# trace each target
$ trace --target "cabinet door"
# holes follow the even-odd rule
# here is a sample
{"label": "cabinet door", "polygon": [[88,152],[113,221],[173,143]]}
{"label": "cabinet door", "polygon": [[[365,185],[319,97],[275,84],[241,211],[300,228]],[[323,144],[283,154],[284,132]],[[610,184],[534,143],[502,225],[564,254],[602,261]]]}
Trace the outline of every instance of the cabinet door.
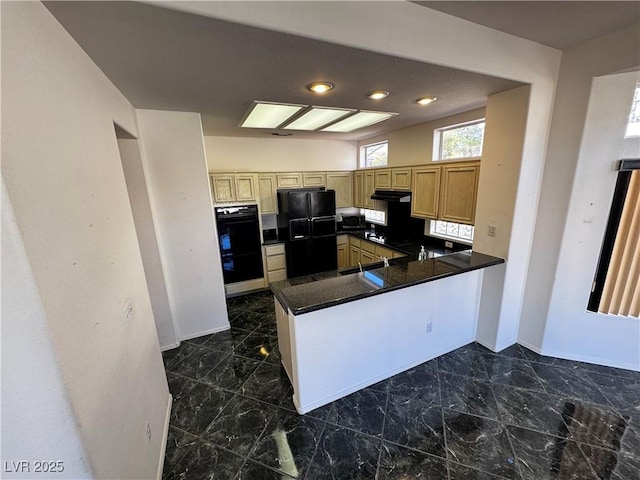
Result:
{"label": "cabinet door", "polygon": [[375,253],[376,259],[377,261],[382,260],[382,257],[386,257],[388,259],[392,259],[394,254],[395,253],[391,250],[385,247],[379,246],[381,245],[376,245],[375,248]]}
{"label": "cabinet door", "polygon": [[359,247],[354,245],[350,245],[349,250],[349,267],[357,267],[361,259],[361,251]]}
{"label": "cabinet door", "polygon": [[362,240],[360,245],[361,251],[362,253],[366,252],[372,254],[370,255],[375,256],[376,247],[378,247],[373,243],[369,241],[363,240]]}
{"label": "cabinet door", "polygon": [[349,207],[353,205],[352,190],[353,181],[351,172],[328,172],[326,175],[326,188],[330,190],[335,190],[336,194],[336,208]]}
{"label": "cabinet door", "polygon": [[302,173],[281,173],[277,175],[277,188],[298,188],[302,187]]}
{"label": "cabinet door", "polygon": [[411,215],[416,217],[434,219],[438,219],[438,210],[440,190],[440,175],[441,173],[440,166],[413,168],[413,183],[412,206]]}
{"label": "cabinet door", "polygon": [[354,172],[354,186],[353,190],[354,196],[354,200],[353,205],[356,207],[364,208],[364,172]]}
{"label": "cabinet door", "polygon": [[387,190],[391,189],[392,184],[391,177],[391,170],[387,169],[379,169],[375,171],[375,179],[374,183],[375,185],[375,189],[383,189]]}
{"label": "cabinet door", "polygon": [[466,224],[474,224],[479,173],[480,166],[478,161],[473,163],[442,165],[440,212],[439,218],[442,220]]}
{"label": "cabinet door", "polygon": [[303,187],[314,187],[318,186],[318,187],[326,185],[326,177],[325,173],[319,172],[312,172],[308,173],[303,173]]}
{"label": "cabinet door", "polygon": [[236,201],[255,201],[257,198],[255,184],[255,175],[238,174],[234,175],[236,195]]}
{"label": "cabinet door", "polygon": [[363,182],[364,186],[363,191],[363,202],[364,208],[370,209],[374,209],[374,202],[371,198],[375,190],[375,177],[373,171],[364,172],[364,178]]}
{"label": "cabinet door", "polygon": [[394,190],[411,190],[411,168],[405,168],[399,169],[395,168],[397,169],[392,169],[392,183],[391,188]]}
{"label": "cabinet door", "polygon": [[258,184],[260,208],[261,214],[274,214],[278,213],[277,208],[277,203],[276,180],[275,175],[261,174],[258,177]]}
{"label": "cabinet door", "polygon": [[212,174],[210,177],[212,186],[212,190],[214,199],[214,203],[223,203],[236,201],[235,187],[234,176],[229,174]]}
{"label": "cabinet door", "polygon": [[337,257],[338,269],[343,269],[348,268],[349,264],[348,258],[348,254],[347,245],[338,245],[337,248]]}
{"label": "cabinet door", "polygon": [[361,250],[361,263],[364,265],[376,262],[375,254],[372,253],[365,250]]}

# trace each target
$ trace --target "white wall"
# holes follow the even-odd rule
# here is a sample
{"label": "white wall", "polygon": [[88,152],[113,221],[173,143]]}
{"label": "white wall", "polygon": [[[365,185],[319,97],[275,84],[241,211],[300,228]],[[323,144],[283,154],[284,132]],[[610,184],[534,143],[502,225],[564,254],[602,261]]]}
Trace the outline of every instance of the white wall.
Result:
{"label": "white wall", "polygon": [[[577,172],[583,168],[578,162],[588,161],[580,155],[593,78],[637,67],[640,56],[640,45],[637,40],[639,25],[631,27],[584,43],[564,51],[560,73],[539,207],[536,218],[536,230],[526,287],[523,311],[518,338],[520,343],[527,345],[534,349],[542,350],[546,327],[553,322],[563,322],[548,314],[553,291],[566,293],[578,284],[561,284],[556,278],[561,246],[566,224],[570,220],[568,213],[573,201],[570,186],[574,184]],[[572,356],[574,351],[577,355],[581,347],[565,341],[564,356]],[[591,282],[593,275],[585,271],[581,282]],[[605,358],[611,356],[603,350],[595,349],[591,354],[597,356],[601,352]],[[606,330],[609,323],[602,320],[602,328]],[[593,179],[599,178],[593,171]],[[600,198],[599,202],[609,200]],[[579,308],[586,308],[586,303]]]}
{"label": "white wall", "polygon": [[[522,157],[529,104],[530,86],[523,86],[487,97],[486,124],[478,192],[473,248],[477,251],[507,259],[506,265],[492,270],[483,284],[483,292],[478,329],[478,341],[489,348],[499,350],[514,343],[518,334],[519,315],[515,315],[507,305],[499,307],[502,302],[521,294],[521,273],[526,267],[526,258],[510,254],[512,234],[517,233],[513,228],[515,206],[520,178]],[[496,236],[491,238],[488,234],[489,225],[496,226]]]}
{"label": "white wall", "polygon": [[637,318],[587,312],[586,308],[605,230],[617,175],[617,159],[621,158],[624,150],[624,133],[636,84],[640,81],[640,73],[634,72],[623,74],[594,78],[570,201],[549,308],[543,343],[543,352],[551,355],[640,370],[640,323]]}
{"label": "white wall", "polygon": [[163,266],[166,274],[165,280],[174,323],[179,341],[229,328],[220,257],[209,183],[200,114],[195,113],[137,110],[144,164],[152,209],[155,219]]}
{"label": "white wall", "polygon": [[209,171],[249,171],[262,172],[295,171],[329,171],[356,170],[357,152],[356,142],[286,138],[259,138],[207,136],[205,142],[208,166]]}
{"label": "white wall", "polygon": [[[2,309],[2,404],[1,433],[3,440],[0,456],[2,460],[3,472],[2,478],[29,478],[33,476],[17,473],[11,462],[36,459],[63,459],[63,472],[55,477],[73,479],[91,477],[90,467],[65,389],[50,336],[46,317],[13,213],[3,182],[2,187]],[[4,462],[9,462],[9,466],[8,473]]]}
{"label": "white wall", "polygon": [[118,145],[137,234],[138,242],[142,259],[161,350],[177,345],[178,341],[175,330],[165,282],[165,275],[162,264],[154,221],[150,205],[143,164],[138,139],[126,139],[118,138]]}
{"label": "white wall", "polygon": [[359,147],[366,145],[383,141],[388,141],[388,166],[395,167],[427,164],[433,162],[433,152],[434,130],[443,127],[480,119],[485,117],[485,109],[481,108],[451,116],[389,132],[382,135],[377,135],[358,142]]}
{"label": "white wall", "polygon": [[[24,312],[14,310],[2,321],[10,325],[30,318],[41,323],[39,336],[21,340],[33,363],[23,367],[18,356],[3,356],[3,371],[17,372],[43,361],[59,371],[55,377],[47,377],[48,371],[30,372],[29,385],[33,396],[41,395],[40,385],[53,387],[47,395],[56,395],[59,408],[66,404],[69,412],[51,411],[51,417],[67,426],[62,432],[51,431],[44,425],[28,425],[36,418],[31,403],[17,401],[12,395],[25,394],[24,390],[3,391],[3,416],[18,419],[32,438],[2,430],[3,453],[31,460],[31,447],[47,443],[48,457],[68,462],[73,473],[91,472],[96,478],[152,478],[157,475],[170,399],[114,130],[114,121],[133,134],[137,133],[135,110],[39,2],[2,2],[2,171],[2,175],[34,280],[26,278],[31,297],[20,299],[34,303]],[[17,288],[18,278],[2,283],[3,299]],[[133,318],[128,324],[123,321],[123,309],[128,304],[133,305]],[[148,443],[143,433],[148,420],[153,435]],[[55,442],[59,434],[70,432],[69,442]],[[82,456],[73,430],[77,431],[86,457]],[[48,341],[52,345],[55,365],[46,349]],[[2,334],[3,350],[11,339]],[[35,290],[42,305],[39,310]]]}

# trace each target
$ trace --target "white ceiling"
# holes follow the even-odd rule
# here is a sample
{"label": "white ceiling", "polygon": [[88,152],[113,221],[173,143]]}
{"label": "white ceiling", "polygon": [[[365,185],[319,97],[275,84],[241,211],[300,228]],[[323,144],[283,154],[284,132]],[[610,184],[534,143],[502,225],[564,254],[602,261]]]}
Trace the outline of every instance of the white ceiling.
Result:
{"label": "white ceiling", "polygon": [[413,3],[474,22],[494,29],[562,50],[577,44],[629,26],[640,22],[640,3],[636,0],[620,1],[476,1],[417,1]]}
{"label": "white ceiling", "polygon": [[[397,116],[385,122],[346,134],[322,132],[294,132],[294,138],[316,138],[354,140],[484,106],[488,95],[519,86],[517,82],[347,47],[150,5],[132,2],[52,1],[44,4],[136,108],[201,112],[205,135],[246,136],[266,137],[276,130],[242,129],[238,125],[253,100],[293,103],[397,112]],[[419,2],[426,4],[503,4],[508,11],[514,10],[512,4],[549,3],[629,3],[625,2]],[[322,96],[313,95],[304,88],[309,83],[322,80],[332,81],[337,88]],[[382,101],[374,102],[365,98],[365,93],[375,89],[389,90],[392,94]],[[427,107],[420,107],[412,101],[424,95],[436,95],[439,101]],[[469,6],[478,15],[482,9]]]}

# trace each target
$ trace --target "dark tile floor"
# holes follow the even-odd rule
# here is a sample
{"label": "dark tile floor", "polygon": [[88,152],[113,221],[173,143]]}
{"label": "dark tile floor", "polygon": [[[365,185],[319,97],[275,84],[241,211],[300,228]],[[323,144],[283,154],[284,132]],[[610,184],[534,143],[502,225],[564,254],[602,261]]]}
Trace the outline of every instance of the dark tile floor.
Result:
{"label": "dark tile floor", "polygon": [[532,480],[561,479],[640,479],[640,373],[540,356],[516,344],[497,354],[473,343],[302,416],[296,413],[291,400],[292,388],[279,362],[272,295],[265,292],[227,300],[232,330],[184,342],[179,348],[163,353],[169,386],[174,399],[164,470],[164,479],[395,479],[462,480],[507,478]]}

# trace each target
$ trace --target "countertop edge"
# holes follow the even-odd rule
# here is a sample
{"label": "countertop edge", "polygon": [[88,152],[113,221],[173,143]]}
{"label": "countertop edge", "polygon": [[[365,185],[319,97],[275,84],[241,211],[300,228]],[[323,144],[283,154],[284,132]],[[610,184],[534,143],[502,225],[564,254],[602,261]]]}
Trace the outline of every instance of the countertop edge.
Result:
{"label": "countertop edge", "polygon": [[[290,311],[294,316],[308,313],[343,304],[381,294],[442,279],[485,268],[505,263],[504,259],[494,256],[495,260],[491,260],[479,265],[476,265],[453,272],[449,272],[410,282],[399,285],[390,286],[385,288],[364,293],[352,295],[348,297],[325,302],[321,304],[298,308],[291,308],[279,289],[271,289],[274,295],[285,310]],[[358,275],[358,273],[348,274],[351,275]]]}

